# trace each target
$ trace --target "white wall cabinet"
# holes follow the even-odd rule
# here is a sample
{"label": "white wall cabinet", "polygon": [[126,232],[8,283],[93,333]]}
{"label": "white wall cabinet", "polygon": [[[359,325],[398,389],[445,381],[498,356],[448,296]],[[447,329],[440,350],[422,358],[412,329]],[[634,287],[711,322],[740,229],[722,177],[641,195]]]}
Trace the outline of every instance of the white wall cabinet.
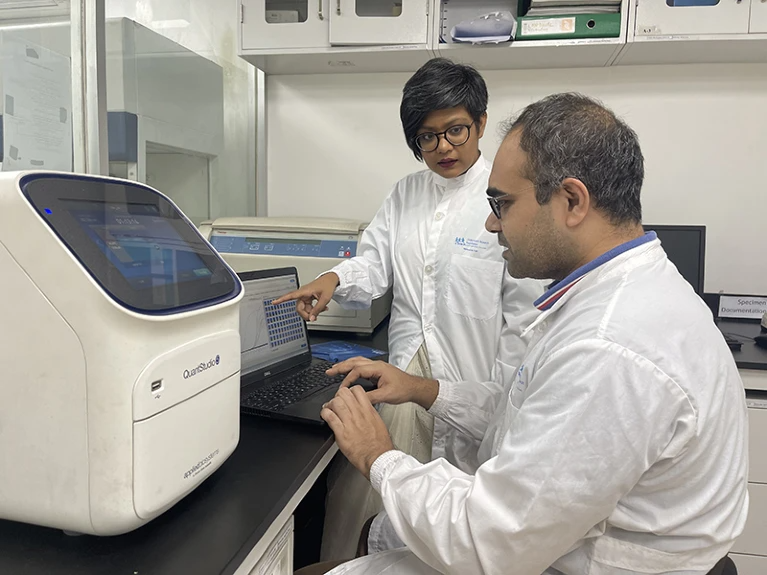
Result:
{"label": "white wall cabinet", "polygon": [[634,9],[635,26],[631,26],[626,44],[614,63],[622,65],[641,65],[707,63],[767,63],[767,0],[639,0]]}
{"label": "white wall cabinet", "polygon": [[751,15],[749,25],[749,32],[752,34],[767,34],[767,0],[751,0]]}
{"label": "white wall cabinet", "polygon": [[636,28],[634,33],[638,36],[729,34],[745,34],[749,32],[750,0],[638,0],[636,11]]}
{"label": "white wall cabinet", "polygon": [[429,17],[432,0],[240,0],[239,55],[268,74],[292,74],[414,71],[433,56],[433,52],[430,48],[431,24]]}
{"label": "white wall cabinet", "polygon": [[473,64],[480,69],[538,69],[698,63],[767,63],[767,0],[623,0],[620,7],[621,21],[620,36],[613,38],[590,38],[551,40],[524,40],[491,45],[456,44],[444,36],[453,24],[465,18],[503,9],[516,13],[517,0],[241,0],[240,55],[268,74],[299,74],[353,72],[413,72],[429,58],[438,55]]}
{"label": "white wall cabinet", "polygon": [[246,50],[266,50],[328,48],[332,46],[374,46],[427,44],[428,37],[428,8],[431,0],[241,0],[241,49]]}
{"label": "white wall cabinet", "polygon": [[330,0],[336,5],[330,16],[330,45],[380,45],[427,44],[428,18],[430,0]]}
{"label": "white wall cabinet", "polygon": [[321,48],[329,46],[329,27],[328,23],[330,0],[241,0],[241,48],[245,50],[268,50],[300,48]]}

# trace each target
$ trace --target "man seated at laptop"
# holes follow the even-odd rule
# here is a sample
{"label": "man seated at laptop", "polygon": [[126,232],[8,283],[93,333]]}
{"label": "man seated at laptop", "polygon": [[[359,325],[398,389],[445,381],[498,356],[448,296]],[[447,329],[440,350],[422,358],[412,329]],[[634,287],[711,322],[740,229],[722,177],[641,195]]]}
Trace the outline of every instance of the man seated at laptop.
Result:
{"label": "man seated at laptop", "polygon": [[[321,413],[334,432],[341,450],[380,492],[391,523],[406,547],[366,556],[337,567],[332,574],[472,574],[557,575],[706,574],[726,555],[743,528],[747,514],[747,428],[744,392],[733,358],[705,306],[669,261],[654,233],[642,233],[640,193],[644,172],[642,155],[635,132],[600,104],[580,95],[560,94],[530,105],[510,126],[493,165],[488,192],[492,213],[485,224],[504,248],[508,271],[514,277],[555,278],[558,282],[536,303],[542,312],[528,330],[532,341],[522,365],[500,387],[491,383],[471,385],[413,377],[383,363],[360,359],[346,361],[329,372],[377,379],[376,391],[341,388]],[[414,401],[476,441],[480,465],[471,475],[440,459],[423,464],[395,449],[372,403]]]}

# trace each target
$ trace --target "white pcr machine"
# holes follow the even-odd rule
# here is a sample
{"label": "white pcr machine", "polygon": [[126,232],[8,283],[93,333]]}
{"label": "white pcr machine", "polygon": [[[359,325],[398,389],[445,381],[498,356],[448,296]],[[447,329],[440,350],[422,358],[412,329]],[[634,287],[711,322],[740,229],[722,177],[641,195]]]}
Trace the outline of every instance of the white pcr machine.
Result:
{"label": "white pcr machine", "polygon": [[207,479],[235,449],[239,439],[240,340],[239,335],[239,302],[242,297],[242,284],[183,214],[164,196],[141,184],[101,177],[46,172],[0,173],[0,265],[2,282],[0,352],[0,518],[97,535],[112,535],[131,531],[161,514]]}
{"label": "white pcr machine", "polygon": [[[201,232],[232,267],[236,272],[243,272],[292,266],[297,268],[301,285],[307,284],[345,259],[349,259],[357,254],[357,247],[366,224],[358,221],[339,219],[309,218],[243,217],[239,218],[220,218],[210,222],[204,222],[200,227]],[[317,321],[308,324],[309,329],[369,333],[389,314],[392,296],[390,289],[385,295],[373,301],[371,309],[357,310],[343,309],[337,302],[331,301],[326,311],[319,315]]]}

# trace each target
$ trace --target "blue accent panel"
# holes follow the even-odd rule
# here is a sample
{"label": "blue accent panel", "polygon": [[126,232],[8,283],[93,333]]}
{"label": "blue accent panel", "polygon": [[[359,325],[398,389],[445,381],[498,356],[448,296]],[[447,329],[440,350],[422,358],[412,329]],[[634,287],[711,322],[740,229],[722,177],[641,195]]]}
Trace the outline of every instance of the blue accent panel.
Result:
{"label": "blue accent panel", "polygon": [[138,154],[137,115],[127,112],[108,112],[108,138],[109,160],[123,162],[138,162]]}
{"label": "blue accent panel", "polygon": [[349,240],[345,241],[319,240],[289,240],[264,237],[249,237],[222,235],[214,234],[211,238],[211,243],[216,250],[221,253],[233,253],[259,255],[290,256],[295,257],[309,257],[350,258],[356,256],[357,242]]}

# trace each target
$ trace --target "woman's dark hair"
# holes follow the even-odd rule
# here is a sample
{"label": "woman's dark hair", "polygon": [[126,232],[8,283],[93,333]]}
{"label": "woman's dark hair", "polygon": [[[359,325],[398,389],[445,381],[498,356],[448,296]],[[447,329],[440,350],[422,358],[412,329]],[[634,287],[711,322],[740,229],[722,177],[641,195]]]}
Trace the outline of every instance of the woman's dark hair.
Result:
{"label": "woman's dark hair", "polygon": [[488,103],[488,94],[485,82],[481,75],[471,66],[456,63],[444,58],[434,58],[423,65],[405,84],[400,110],[400,116],[407,144],[419,162],[424,158],[415,141],[418,132],[429,113],[439,110],[463,106],[477,123],[486,112]]}

